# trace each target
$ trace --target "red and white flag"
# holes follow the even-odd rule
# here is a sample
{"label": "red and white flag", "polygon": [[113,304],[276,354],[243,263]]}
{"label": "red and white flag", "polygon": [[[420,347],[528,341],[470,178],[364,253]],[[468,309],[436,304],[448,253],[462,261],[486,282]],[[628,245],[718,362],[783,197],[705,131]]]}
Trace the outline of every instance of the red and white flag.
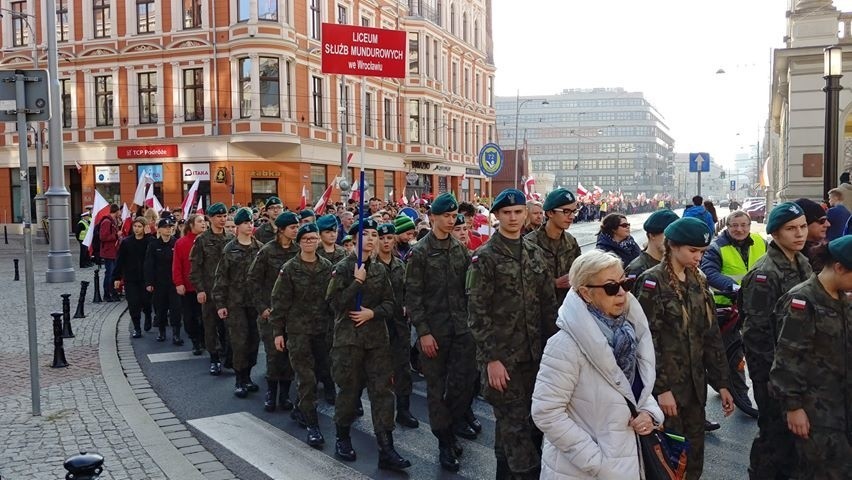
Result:
{"label": "red and white flag", "polygon": [[203,204],[203,198],[199,196],[198,201],[196,208],[195,213],[199,215],[204,215]]}
{"label": "red and white flag", "polygon": [[593,184],[593,192],[598,195],[602,195],[603,193],[603,189],[595,184]]}
{"label": "red and white flag", "polygon": [[93,204],[93,222],[88,230],[86,235],[82,243],[89,248],[90,252],[95,228],[94,227],[99,224],[102,219],[109,215],[110,211],[110,205],[99,192],[95,189],[95,196]]}
{"label": "red and white flag", "polygon": [[307,206],[307,195],[306,188],[303,184],[301,191],[300,203],[298,209],[300,211],[304,210]]}
{"label": "red and white flag", "polygon": [[531,200],[533,197],[532,195],[535,190],[535,180],[532,176],[528,176],[524,182],[524,193],[527,200]]}
{"label": "red and white flag", "polygon": [[350,198],[352,200],[356,202],[360,201],[361,194],[360,189],[360,180],[353,182]]}
{"label": "red and white flag", "polygon": [[130,210],[125,202],[122,207],[121,214],[121,231],[124,236],[129,236],[132,226],[132,216]]}
{"label": "red and white flag", "polygon": [[145,205],[146,199],[147,185],[153,185],[154,181],[152,177],[146,172],[139,179],[136,190],[134,195],[133,204],[140,206]]}
{"label": "red and white flag", "polygon": [[78,161],[78,160],[75,159],[75,166],[77,170],[78,173],[81,173],[82,169],[82,167]]}
{"label": "red and white flag", "polygon": [[577,193],[581,196],[586,196],[590,193],[589,192],[582,184],[578,182],[577,191]]}
{"label": "red and white flag", "polygon": [[181,209],[183,213],[183,218],[188,218],[192,206],[195,202],[200,180],[196,179],[190,188],[181,206]]}
{"label": "red and white flag", "polygon": [[337,182],[337,178],[327,186],[320,198],[314,206],[313,211],[318,215],[322,215],[326,208],[331,197],[332,191]]}
{"label": "red and white flag", "polygon": [[149,208],[153,208],[158,215],[159,215],[163,208],[161,204],[154,194],[154,186],[155,185],[151,184],[147,192],[145,199],[145,205]]}
{"label": "red and white flag", "polygon": [[408,205],[408,200],[406,196],[405,188],[405,186],[402,194],[399,200],[401,204]]}

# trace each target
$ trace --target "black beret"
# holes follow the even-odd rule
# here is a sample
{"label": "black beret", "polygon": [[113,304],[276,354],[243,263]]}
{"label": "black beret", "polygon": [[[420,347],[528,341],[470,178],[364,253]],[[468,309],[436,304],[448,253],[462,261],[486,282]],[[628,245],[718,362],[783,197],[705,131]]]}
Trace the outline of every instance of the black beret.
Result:
{"label": "black beret", "polygon": [[280,205],[284,206],[280,198],[276,196],[272,196],[268,198],[267,199],[265,203],[265,208],[269,208],[272,206],[276,205]]}
{"label": "black beret", "polygon": [[276,217],[275,222],[275,226],[278,228],[284,228],[290,225],[298,224],[299,222],[298,216],[292,212],[284,212]]}
{"label": "black beret", "polygon": [[491,212],[496,213],[502,208],[510,206],[515,206],[526,205],[525,195],[519,190],[512,188],[507,188],[498,194],[491,207]]}

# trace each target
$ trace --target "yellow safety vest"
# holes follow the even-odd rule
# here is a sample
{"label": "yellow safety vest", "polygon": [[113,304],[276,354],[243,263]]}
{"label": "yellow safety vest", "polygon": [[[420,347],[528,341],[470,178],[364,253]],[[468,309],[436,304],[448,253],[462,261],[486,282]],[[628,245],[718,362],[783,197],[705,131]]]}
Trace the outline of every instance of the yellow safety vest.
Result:
{"label": "yellow safety vest", "polygon": [[78,236],[78,240],[82,242],[85,238],[89,229],[91,224],[91,220],[87,217],[82,217],[78,222],[78,224],[83,224],[83,228],[80,229]]}
{"label": "yellow safety vest", "polygon": [[[750,263],[746,266],[740,253],[733,245],[726,245],[720,248],[720,254],[722,262],[722,267],[720,272],[724,275],[732,279],[738,284],[746,274],[766,252],[766,243],[760,235],[755,233],[751,233],[752,244],[749,248],[749,252],[748,259]],[[727,296],[715,295],[714,298],[717,306],[727,306],[733,303]]]}

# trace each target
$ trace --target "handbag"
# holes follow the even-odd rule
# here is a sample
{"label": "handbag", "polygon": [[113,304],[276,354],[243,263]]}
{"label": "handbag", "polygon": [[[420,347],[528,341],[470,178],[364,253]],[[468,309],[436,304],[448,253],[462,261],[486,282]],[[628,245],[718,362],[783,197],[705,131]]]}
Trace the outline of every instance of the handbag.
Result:
{"label": "handbag", "polygon": [[[655,428],[647,435],[637,435],[646,480],[683,480],[685,476],[689,443],[684,437],[665,432]],[[638,413],[632,402],[625,397],[633,419]]]}

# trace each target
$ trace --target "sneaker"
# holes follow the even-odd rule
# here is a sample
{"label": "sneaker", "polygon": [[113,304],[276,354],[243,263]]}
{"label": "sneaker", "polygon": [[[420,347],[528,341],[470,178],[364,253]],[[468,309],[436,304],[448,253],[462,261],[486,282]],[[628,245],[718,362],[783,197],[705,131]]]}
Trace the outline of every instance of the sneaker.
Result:
{"label": "sneaker", "polygon": [[142,337],[142,333],[139,329],[135,329],[134,331],[133,329],[131,336],[132,338],[137,339]]}

